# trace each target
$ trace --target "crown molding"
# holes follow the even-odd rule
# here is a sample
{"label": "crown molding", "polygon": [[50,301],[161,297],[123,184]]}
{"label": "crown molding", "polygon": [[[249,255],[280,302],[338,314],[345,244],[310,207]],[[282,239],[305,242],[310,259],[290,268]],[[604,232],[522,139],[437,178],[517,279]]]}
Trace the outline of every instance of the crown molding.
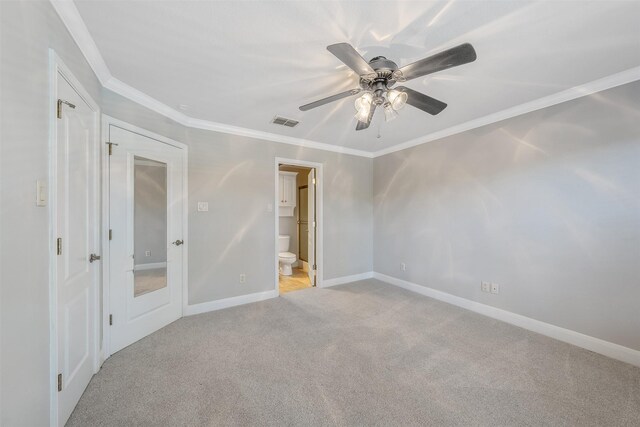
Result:
{"label": "crown molding", "polygon": [[49,0],[101,83],[103,87],[174,121],[186,127],[207,130],[310,148],[370,158],[374,158],[413,147],[517,116],[565,102],[628,83],[640,80],[640,66],[574,87],[563,91],[512,107],[401,143],[388,148],[372,152],[361,150],[299,138],[282,135],[190,117],[113,77],[86,25],[72,0]]}
{"label": "crown molding", "polygon": [[544,97],[512,107],[441,130],[385,149],[379,150],[373,153],[374,158],[413,147],[419,145],[494,123],[572,100],[635,81],[640,80],[640,67],[636,67],[609,76]]}
{"label": "crown molding", "polygon": [[64,24],[68,30],[71,36],[78,46],[92,69],[103,86],[105,86],[106,82],[112,78],[111,73],[87,27],[72,0],[49,0]]}
{"label": "crown molding", "polygon": [[72,0],[49,0],[58,14],[103,87],[186,127],[213,131],[309,148],[371,158],[373,153],[366,151],[299,138],[282,135],[205,120],[190,117],[172,108],[158,100],[119,80],[112,75],[78,10]]}

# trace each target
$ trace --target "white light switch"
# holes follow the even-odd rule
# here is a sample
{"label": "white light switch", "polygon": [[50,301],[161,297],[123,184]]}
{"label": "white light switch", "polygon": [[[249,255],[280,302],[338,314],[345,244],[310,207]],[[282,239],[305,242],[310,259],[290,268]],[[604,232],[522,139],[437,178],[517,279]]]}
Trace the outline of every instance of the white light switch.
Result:
{"label": "white light switch", "polygon": [[39,206],[46,206],[47,202],[47,193],[46,184],[45,182],[41,180],[37,180],[36,199],[36,205]]}
{"label": "white light switch", "polygon": [[208,210],[208,202],[198,202],[197,204],[197,208],[198,212],[207,212]]}

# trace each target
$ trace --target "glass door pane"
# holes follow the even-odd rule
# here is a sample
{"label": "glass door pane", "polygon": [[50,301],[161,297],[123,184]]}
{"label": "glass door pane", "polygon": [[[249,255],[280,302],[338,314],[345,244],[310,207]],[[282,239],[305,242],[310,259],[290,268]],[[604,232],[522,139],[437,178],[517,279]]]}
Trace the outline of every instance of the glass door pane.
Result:
{"label": "glass door pane", "polygon": [[136,156],[134,160],[134,297],[138,297],[166,287],[167,283],[167,164]]}

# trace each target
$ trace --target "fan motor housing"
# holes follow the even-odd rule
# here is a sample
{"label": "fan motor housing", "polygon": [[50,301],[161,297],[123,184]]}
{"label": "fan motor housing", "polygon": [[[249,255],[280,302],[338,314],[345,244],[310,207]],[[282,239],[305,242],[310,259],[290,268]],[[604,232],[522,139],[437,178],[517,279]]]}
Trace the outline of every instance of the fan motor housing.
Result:
{"label": "fan motor housing", "polygon": [[375,74],[361,76],[360,81],[361,87],[366,90],[370,90],[381,89],[381,86],[385,88],[390,87],[402,78],[402,75],[398,68],[397,64],[383,56],[376,56],[369,61],[369,65],[374,69]]}
{"label": "fan motor housing", "polygon": [[373,69],[377,72],[386,71],[392,72],[398,69],[398,67],[396,63],[390,60],[383,56],[378,56],[371,59],[369,63]]}

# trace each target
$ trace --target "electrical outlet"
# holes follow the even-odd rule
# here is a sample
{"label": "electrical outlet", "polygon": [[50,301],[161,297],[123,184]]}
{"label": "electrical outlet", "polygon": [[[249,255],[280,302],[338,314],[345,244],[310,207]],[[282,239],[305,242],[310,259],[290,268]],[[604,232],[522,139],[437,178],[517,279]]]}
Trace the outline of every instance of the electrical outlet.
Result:
{"label": "electrical outlet", "polygon": [[151,251],[147,250],[146,252],[145,250],[145,255],[146,257],[150,257],[151,255]]}
{"label": "electrical outlet", "polygon": [[241,283],[245,283],[246,281],[246,275],[245,273],[241,273],[239,277],[240,284]]}
{"label": "electrical outlet", "polygon": [[489,293],[491,290],[491,284],[488,282],[481,282],[481,291]]}
{"label": "electrical outlet", "polygon": [[491,293],[494,294],[498,294],[499,292],[499,285],[494,283],[492,283],[491,286]]}
{"label": "electrical outlet", "polygon": [[400,265],[402,271],[406,271],[406,265],[403,261]]}
{"label": "electrical outlet", "polygon": [[207,212],[209,207],[208,206],[208,202],[201,202],[201,201],[197,203],[197,211],[200,212]]}

